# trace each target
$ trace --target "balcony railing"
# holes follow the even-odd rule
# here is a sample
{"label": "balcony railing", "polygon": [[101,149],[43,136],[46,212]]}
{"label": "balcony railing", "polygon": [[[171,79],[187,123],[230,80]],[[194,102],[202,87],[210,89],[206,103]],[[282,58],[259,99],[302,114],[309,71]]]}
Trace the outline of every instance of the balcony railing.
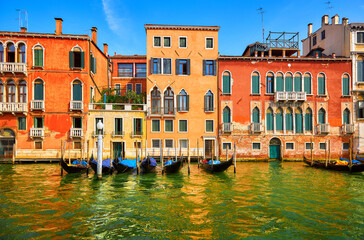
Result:
{"label": "balcony railing", "polygon": [[31,108],[32,112],[33,110],[37,110],[44,111],[44,100],[32,100],[31,103]]}
{"label": "balcony railing", "polygon": [[83,129],[81,128],[71,128],[70,133],[70,135],[73,139],[75,137],[82,138],[83,136]]}
{"label": "balcony railing", "polygon": [[93,110],[98,111],[98,110],[105,111],[143,111],[145,112],[147,108],[146,109],[146,104],[140,104],[120,103],[90,103],[89,106],[89,110]]}
{"label": "balcony railing", "polygon": [[30,137],[38,137],[43,138],[44,136],[44,129],[42,128],[31,128],[30,131]]}
{"label": "balcony railing", "polygon": [[233,131],[233,127],[232,123],[222,123],[221,126],[222,132],[225,133],[231,133]]}
{"label": "balcony railing", "polygon": [[29,110],[28,109],[27,103],[12,103],[0,102],[0,113],[7,112],[15,113],[17,112],[21,112],[25,113]]}
{"label": "balcony railing", "polygon": [[317,133],[320,134],[328,134],[330,131],[330,124],[318,124],[317,127]]}
{"label": "balcony railing", "polygon": [[158,107],[151,107],[149,108],[148,109],[148,115],[163,116],[175,116],[176,114],[176,108],[172,108],[170,107],[166,108]]}
{"label": "balcony railing", "polygon": [[83,101],[70,101],[70,110],[73,111],[83,111]]}
{"label": "balcony railing", "polygon": [[263,126],[262,128],[262,123],[251,123],[250,129],[252,134],[261,133],[263,129],[262,130]]}
{"label": "balcony railing", "polygon": [[307,99],[306,92],[296,92],[296,101],[306,101]]}
{"label": "balcony railing", "polygon": [[27,68],[26,63],[15,63],[1,62],[0,65],[0,72],[3,73],[9,72],[13,74],[17,73],[21,73],[27,75]]}
{"label": "balcony railing", "polygon": [[343,124],[342,127],[342,133],[345,134],[353,134],[355,130],[354,125],[355,124]]}
{"label": "balcony railing", "polygon": [[275,102],[282,101],[306,101],[306,92],[275,92]]}
{"label": "balcony railing", "polygon": [[132,131],[131,134],[132,137],[141,137],[143,134],[143,132],[141,131]]}
{"label": "balcony railing", "polygon": [[[99,131],[95,132],[97,131],[93,131],[92,134],[93,137],[97,137],[99,135]],[[103,130],[102,132],[101,130],[101,135],[104,136],[107,134],[105,130]]]}
{"label": "balcony railing", "polygon": [[124,132],[122,131],[113,131],[112,134],[113,137],[119,137],[124,136]]}

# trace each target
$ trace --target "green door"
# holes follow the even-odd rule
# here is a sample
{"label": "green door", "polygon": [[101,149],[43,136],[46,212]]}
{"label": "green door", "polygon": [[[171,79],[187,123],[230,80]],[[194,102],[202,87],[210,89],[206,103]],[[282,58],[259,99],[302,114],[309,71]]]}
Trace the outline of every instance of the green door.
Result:
{"label": "green door", "polygon": [[124,157],[122,149],[122,142],[114,142],[113,145],[113,157],[114,159],[122,156],[123,156],[124,159]]}
{"label": "green door", "polygon": [[270,145],[269,148],[269,155],[270,159],[279,159],[280,157],[280,145]]}

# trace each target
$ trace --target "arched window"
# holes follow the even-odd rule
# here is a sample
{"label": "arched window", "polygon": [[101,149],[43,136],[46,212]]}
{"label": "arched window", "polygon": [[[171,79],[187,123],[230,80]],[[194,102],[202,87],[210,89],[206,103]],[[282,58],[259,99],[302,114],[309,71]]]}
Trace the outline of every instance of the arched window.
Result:
{"label": "arched window", "polygon": [[15,102],[15,82],[12,80],[8,80],[7,83],[7,102]]}
{"label": "arched window", "polygon": [[276,130],[279,131],[283,131],[283,112],[281,108],[278,108],[276,114]]}
{"label": "arched window", "polygon": [[34,100],[44,100],[44,84],[42,80],[40,79],[38,79],[34,81]]}
{"label": "arched window", "polygon": [[298,107],[295,111],[295,123],[296,133],[303,133],[303,119],[302,110],[299,108]]}
{"label": "arched window", "polygon": [[7,59],[6,57],[7,62],[13,62],[14,64],[15,60],[15,47],[13,43],[8,43],[7,46]]}
{"label": "arched window", "polygon": [[179,111],[184,112],[189,111],[189,96],[183,88],[177,96],[177,111]]}
{"label": "arched window", "polygon": [[266,93],[274,93],[274,77],[273,73],[269,72],[266,77]]}
{"label": "arched window", "polygon": [[222,81],[223,94],[231,94],[231,76],[229,72],[225,71],[223,74],[223,83]]}
{"label": "arched window", "polygon": [[18,46],[18,62],[21,63],[25,63],[26,61],[26,47],[24,43],[20,43]]}
{"label": "arched window", "polygon": [[82,101],[82,85],[81,81],[77,80],[75,80],[74,82],[73,80],[72,89],[73,96],[72,100],[75,101]]}
{"label": "arched window", "polygon": [[19,82],[18,89],[18,102],[22,103],[26,103],[27,101],[27,85],[26,81],[22,80]]}
{"label": "arched window", "polygon": [[251,85],[252,88],[251,93],[254,94],[260,94],[260,82],[259,78],[260,80],[259,73],[257,72],[253,72],[252,76]]}
{"label": "arched window", "polygon": [[205,112],[213,112],[214,110],[214,96],[213,94],[210,90],[205,94],[204,99]]}
{"label": "arched window", "polygon": [[267,131],[273,131],[274,127],[273,112],[271,108],[268,108],[266,114],[266,125]]}
{"label": "arched window", "polygon": [[291,73],[287,73],[285,77],[285,91],[288,92],[292,92],[293,90],[293,75]]}
{"label": "arched window", "polygon": [[151,101],[152,111],[151,109],[152,114],[161,113],[161,99],[160,92],[157,87],[154,87],[151,93]]}
{"label": "arched window", "polygon": [[255,123],[259,123],[260,121],[260,112],[258,108],[256,107],[255,107],[252,112],[252,122]]}
{"label": "arched window", "polygon": [[350,124],[350,111],[346,108],[343,112],[343,124]]}
{"label": "arched window", "polygon": [[4,88],[2,80],[0,80],[0,102],[4,102],[4,97],[3,96],[4,92]]}
{"label": "arched window", "polygon": [[350,87],[349,76],[348,74],[344,74],[342,78],[342,95],[345,96],[349,96],[350,94]]}
{"label": "arched window", "polygon": [[318,124],[325,124],[326,122],[326,112],[322,107],[318,112]]}
{"label": "arched window", "polygon": [[294,79],[294,91],[297,92],[302,92],[302,75],[300,73],[296,73]]}
{"label": "arched window", "polygon": [[305,73],[304,78],[304,92],[306,92],[306,94],[312,94],[312,86],[311,75],[309,73]]}
{"label": "arched window", "polygon": [[313,127],[312,126],[312,110],[309,108],[307,108],[305,114],[305,131],[312,131]]}
{"label": "arched window", "polygon": [[223,123],[231,123],[231,114],[230,116],[231,112],[230,109],[227,105],[223,110]]}
{"label": "arched window", "polygon": [[4,62],[4,48],[2,43],[0,41],[0,62]]}
{"label": "arched window", "polygon": [[69,66],[71,69],[76,68],[84,68],[84,52],[78,47],[74,47],[69,53]]}
{"label": "arched window", "polygon": [[326,95],[326,82],[325,75],[321,73],[318,76],[318,90],[317,94],[320,95]]}
{"label": "arched window", "polygon": [[170,87],[169,87],[165,90],[164,95],[164,114],[170,114],[174,113],[174,93]]}
{"label": "arched window", "polygon": [[33,65],[36,67],[43,67],[43,47],[39,45],[36,45],[33,49]]}
{"label": "arched window", "polygon": [[284,83],[283,74],[281,73],[277,73],[276,78],[276,90],[277,92],[281,92],[284,91]]}
{"label": "arched window", "polygon": [[287,108],[287,110],[285,116],[286,120],[285,118],[286,124],[286,131],[293,131],[293,113],[291,108]]}

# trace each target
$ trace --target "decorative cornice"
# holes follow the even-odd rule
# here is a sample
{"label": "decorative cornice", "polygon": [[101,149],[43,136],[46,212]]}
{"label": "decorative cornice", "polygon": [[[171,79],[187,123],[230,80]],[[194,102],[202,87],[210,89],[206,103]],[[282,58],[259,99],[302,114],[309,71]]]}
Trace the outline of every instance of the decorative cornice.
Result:
{"label": "decorative cornice", "polygon": [[321,57],[323,58],[307,57],[265,57],[237,56],[228,56],[222,55],[217,59],[220,61],[234,60],[247,61],[325,61],[350,62],[352,58],[335,57],[337,58],[329,58]]}
{"label": "decorative cornice", "polygon": [[221,27],[217,26],[196,26],[178,25],[161,25],[145,24],[144,26],[146,30],[152,29],[156,29],[175,30],[196,30],[213,31],[219,31]]}
{"label": "decorative cornice", "polygon": [[29,38],[27,37],[38,38],[49,38],[68,39],[83,40],[87,40],[92,39],[87,35],[73,35],[67,34],[57,35],[53,34],[35,33],[30,33],[12,32],[1,32],[0,30],[0,37],[22,37]]}

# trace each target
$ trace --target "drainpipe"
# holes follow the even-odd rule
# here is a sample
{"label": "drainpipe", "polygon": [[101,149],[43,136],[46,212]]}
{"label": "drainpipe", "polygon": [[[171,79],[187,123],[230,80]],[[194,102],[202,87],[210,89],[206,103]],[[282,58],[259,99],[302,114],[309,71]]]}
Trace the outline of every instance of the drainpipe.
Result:
{"label": "drainpipe", "polygon": [[[219,137],[220,133],[219,131],[220,125],[220,103],[219,98],[220,100],[219,94],[220,96],[219,89],[219,53],[216,61],[217,70],[216,68],[217,78],[217,121],[218,125],[217,126],[217,136],[216,143],[220,142],[218,141],[217,141]],[[218,160],[219,158],[219,156],[215,156],[217,157]],[[217,146],[218,148],[220,147],[218,146]]]}
{"label": "drainpipe", "polygon": [[[98,87],[93,78],[91,74],[91,70],[89,66],[89,75],[95,86],[100,95],[101,95],[101,92]],[[89,58],[91,55],[91,41],[92,40],[88,39],[89,45]]]}

